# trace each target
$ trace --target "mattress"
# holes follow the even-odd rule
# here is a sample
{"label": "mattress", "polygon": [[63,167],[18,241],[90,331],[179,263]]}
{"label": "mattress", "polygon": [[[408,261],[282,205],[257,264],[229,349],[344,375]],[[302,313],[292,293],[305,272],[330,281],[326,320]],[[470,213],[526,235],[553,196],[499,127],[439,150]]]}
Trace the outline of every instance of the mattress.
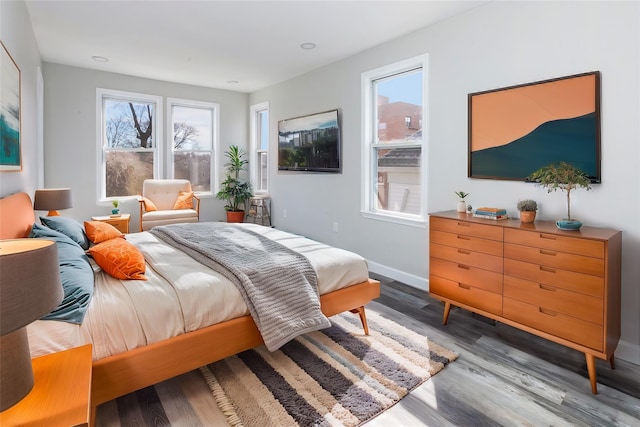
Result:
{"label": "mattress", "polygon": [[[239,292],[231,282],[222,275],[206,267],[180,251],[166,244],[148,232],[127,234],[126,239],[138,247],[145,256],[147,281],[114,279],[94,264],[95,280],[95,289],[88,311],[81,325],[52,320],[38,320],[27,327],[32,358],[38,356],[89,343],[93,344],[93,359],[97,360],[241,316],[249,314],[247,307]],[[368,280],[368,267],[365,259],[354,253],[320,243],[298,235],[255,224],[239,224],[303,255],[309,260],[317,275],[320,295]]]}

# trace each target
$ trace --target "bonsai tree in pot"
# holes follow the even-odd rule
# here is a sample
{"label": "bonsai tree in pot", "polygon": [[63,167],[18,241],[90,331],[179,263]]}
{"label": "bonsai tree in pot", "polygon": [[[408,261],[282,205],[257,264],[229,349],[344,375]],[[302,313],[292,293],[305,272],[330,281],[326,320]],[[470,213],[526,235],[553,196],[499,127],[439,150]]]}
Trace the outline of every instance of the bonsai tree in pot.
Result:
{"label": "bonsai tree in pot", "polygon": [[252,191],[250,182],[240,179],[240,173],[246,170],[246,166],[249,162],[244,158],[247,152],[235,145],[231,145],[225,155],[229,159],[225,165],[227,169],[225,180],[221,183],[221,188],[216,195],[217,198],[226,201],[225,208],[227,215],[227,222],[243,222],[244,218],[244,210],[246,201],[252,196]]}
{"label": "bonsai tree in pot", "polygon": [[537,203],[535,200],[531,200],[527,199],[528,200],[522,200],[517,203],[517,208],[520,213],[520,218],[521,222],[525,223],[529,223],[534,222],[536,215],[537,207]]}
{"label": "bonsai tree in pot", "polygon": [[582,226],[581,222],[572,218],[570,197],[572,189],[581,188],[585,188],[587,191],[591,189],[591,181],[584,172],[569,163],[563,162],[552,163],[541,168],[529,175],[528,180],[538,183],[542,187],[547,188],[548,193],[559,189],[566,192],[567,202],[567,218],[556,221],[557,227],[564,230],[577,230]]}

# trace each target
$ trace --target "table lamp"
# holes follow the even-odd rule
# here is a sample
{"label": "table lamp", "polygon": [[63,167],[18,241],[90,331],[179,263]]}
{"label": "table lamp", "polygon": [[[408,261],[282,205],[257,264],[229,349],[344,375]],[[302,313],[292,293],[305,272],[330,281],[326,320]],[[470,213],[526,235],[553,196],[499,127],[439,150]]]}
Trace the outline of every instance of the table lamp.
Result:
{"label": "table lamp", "polygon": [[71,188],[54,188],[52,189],[40,189],[35,191],[34,202],[34,210],[49,211],[47,216],[59,216],[58,210],[67,209],[73,207],[71,192]]}
{"label": "table lamp", "polygon": [[60,276],[57,246],[53,241],[42,239],[23,239],[0,240],[0,411],[4,411],[24,398],[32,390],[34,379],[26,326],[32,322],[49,313],[60,304],[64,295]]}

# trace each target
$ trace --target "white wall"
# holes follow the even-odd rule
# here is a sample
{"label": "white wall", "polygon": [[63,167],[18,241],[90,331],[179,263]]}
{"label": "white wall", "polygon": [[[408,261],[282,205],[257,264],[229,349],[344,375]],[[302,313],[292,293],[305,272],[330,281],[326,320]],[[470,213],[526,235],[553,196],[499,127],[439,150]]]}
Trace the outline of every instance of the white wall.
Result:
{"label": "white wall", "polygon": [[[95,215],[107,215],[111,209],[110,203],[98,203],[96,191],[97,186],[96,157],[99,146],[96,140],[96,88],[119,90],[162,96],[164,100],[164,116],[166,120],[166,98],[169,97],[219,103],[220,107],[220,152],[218,158],[221,168],[224,163],[223,152],[232,144],[248,147],[248,95],[243,93],[172,83],[44,62],[45,95],[45,187],[71,187],[73,191],[74,207],[63,214],[83,220]],[[212,196],[201,200],[201,221],[212,221],[225,219],[224,203]],[[138,230],[139,224],[138,203],[131,199],[120,204],[122,213],[131,213],[131,230]],[[224,171],[218,168],[219,176],[222,180]]]}
{"label": "white wall", "polygon": [[[361,186],[360,73],[423,53],[429,54],[428,154],[429,158],[428,211],[455,209],[455,190],[471,192],[468,201],[473,205],[505,206],[514,217],[518,199],[532,198],[539,201],[539,219],[557,219],[567,210],[564,195],[520,182],[468,179],[467,174],[467,93],[598,70],[602,72],[602,183],[589,192],[579,190],[572,194],[572,210],[588,225],[615,228],[623,231],[622,301],[622,337],[617,356],[640,364],[640,223],[636,213],[640,206],[640,2],[492,2],[455,17],[303,76],[251,94],[250,103],[270,101],[271,132],[270,187],[275,225],[331,244],[358,252],[370,261],[372,269],[419,286],[425,285],[428,274],[428,230],[367,219],[359,214]],[[277,173],[277,120],[339,107],[342,117],[343,175],[310,175]],[[332,231],[333,221],[339,224],[338,233]]]}
{"label": "white wall", "polygon": [[25,191],[32,197],[38,185],[38,159],[41,154],[41,149],[38,145],[38,120],[37,81],[41,66],[40,54],[35,39],[27,9],[23,2],[12,2],[0,1],[0,38],[20,70],[21,74],[21,146],[22,172],[0,172],[0,196],[5,196],[20,191]]}

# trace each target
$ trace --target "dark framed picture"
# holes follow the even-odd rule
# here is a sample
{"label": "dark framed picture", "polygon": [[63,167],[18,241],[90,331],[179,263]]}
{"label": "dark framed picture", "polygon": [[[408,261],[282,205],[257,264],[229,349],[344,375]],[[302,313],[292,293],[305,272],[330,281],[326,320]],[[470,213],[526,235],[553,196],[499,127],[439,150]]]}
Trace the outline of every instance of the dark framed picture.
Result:
{"label": "dark framed picture", "polygon": [[601,182],[600,153],[600,72],[596,71],[548,80],[468,94],[468,177],[474,178],[524,181],[534,171],[550,163],[565,161],[584,171],[593,183]]}
{"label": "dark framed picture", "polygon": [[21,145],[20,134],[21,129],[20,116],[21,112],[20,97],[20,71],[17,65],[5,47],[4,43],[0,42],[2,49],[0,49],[0,171],[21,171]]}

